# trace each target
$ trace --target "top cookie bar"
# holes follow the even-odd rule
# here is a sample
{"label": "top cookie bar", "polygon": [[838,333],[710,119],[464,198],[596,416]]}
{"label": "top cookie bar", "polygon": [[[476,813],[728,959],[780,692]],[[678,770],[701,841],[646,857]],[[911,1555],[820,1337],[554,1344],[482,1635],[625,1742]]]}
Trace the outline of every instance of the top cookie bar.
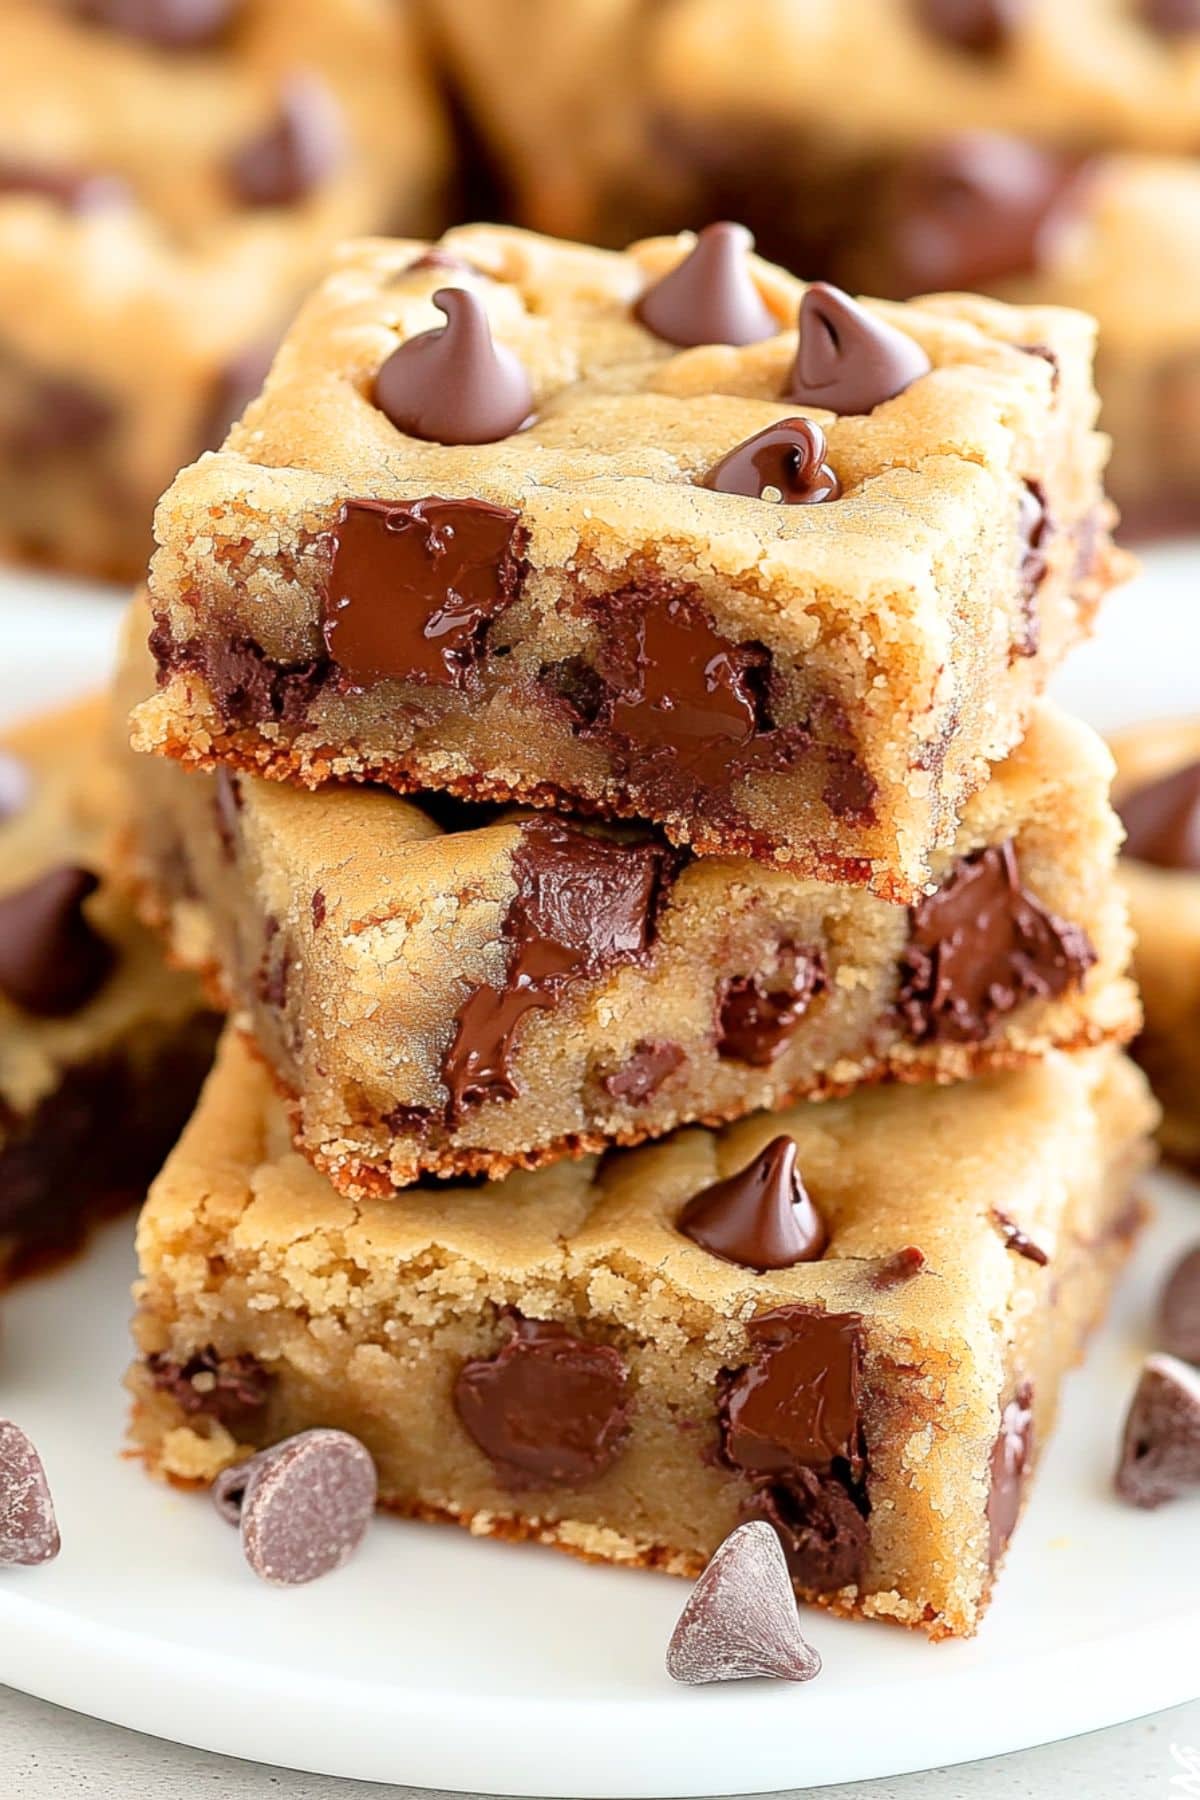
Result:
{"label": "top cookie bar", "polygon": [[223,762],[311,785],[339,777],[653,820],[699,853],[739,853],[911,902],[929,876],[931,853],[953,841],[962,804],[1021,736],[1031,703],[1120,568],[1108,538],[1090,369],[1093,327],[1082,315],[949,296],[903,306],[854,302],[834,289],[810,288],[752,257],[736,226],[615,254],[480,226],[451,231],[439,244],[368,242],[348,247],[289,333],[263,395],[219,452],[182,472],[160,505],[152,586],[160,689],[135,715],[135,743],[200,765]]}

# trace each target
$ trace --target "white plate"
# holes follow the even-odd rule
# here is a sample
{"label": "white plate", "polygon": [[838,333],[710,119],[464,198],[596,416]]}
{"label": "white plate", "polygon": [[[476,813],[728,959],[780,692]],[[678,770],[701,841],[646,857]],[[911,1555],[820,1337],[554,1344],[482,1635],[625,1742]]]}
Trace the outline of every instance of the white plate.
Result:
{"label": "white plate", "polygon": [[[1159,1212],[1085,1371],[1070,1381],[1063,1414],[989,1617],[974,1643],[932,1647],[899,1631],[809,1616],[809,1629],[826,1662],[820,1681],[801,1690],[758,1682],[692,1692],[670,1684],[662,1669],[663,1650],[686,1590],[662,1577],[585,1567],[545,1550],[492,1546],[454,1531],[381,1520],[351,1566],[314,1587],[281,1592],[258,1585],[205,1499],[157,1487],[120,1455],[130,1227],[111,1226],[87,1258],[4,1299],[0,1410],[23,1422],[42,1449],[59,1508],[64,1552],[47,1568],[6,1573],[0,1587],[0,1681],[114,1722],[217,1751],[323,1773],[439,1788],[570,1797],[745,1793],[864,1779],[995,1754],[1116,1722],[1200,1696],[1200,1505],[1187,1502],[1149,1517],[1118,1506],[1108,1489],[1119,1419],[1145,1345],[1158,1280],[1178,1248],[1200,1237],[1195,1190],[1162,1176],[1151,1185]],[[1101,725],[1200,706],[1200,555],[1190,549],[1157,555],[1151,575],[1111,603],[1103,637],[1077,658],[1061,692]],[[102,676],[116,623],[113,604],[14,579],[0,584],[0,710],[13,712]]]}

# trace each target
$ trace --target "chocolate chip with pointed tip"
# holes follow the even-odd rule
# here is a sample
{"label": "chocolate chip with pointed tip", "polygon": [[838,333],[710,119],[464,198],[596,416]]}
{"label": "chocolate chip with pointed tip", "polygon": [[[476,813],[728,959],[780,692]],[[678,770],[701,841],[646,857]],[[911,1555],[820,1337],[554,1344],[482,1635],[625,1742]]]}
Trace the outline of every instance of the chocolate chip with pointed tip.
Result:
{"label": "chocolate chip with pointed tip", "polygon": [[757,1519],[738,1526],[715,1552],[692,1591],[672,1634],[666,1658],[667,1673],[676,1681],[691,1685],[764,1677],[806,1683],[821,1671],[821,1658],[802,1635],[794,1592],[779,1538],[770,1525]]}
{"label": "chocolate chip with pointed tip", "polygon": [[344,123],[337,100],[321,77],[299,70],[282,81],[276,115],[267,126],[235,151],[229,162],[229,175],[241,205],[256,207],[292,207],[309,197],[327,180],[341,162],[345,147]]}
{"label": "chocolate chip with pointed tip", "polygon": [[40,1017],[64,1017],[76,1011],[98,991],[113,968],[114,951],[92,926],[83,909],[83,903],[98,887],[98,877],[86,868],[68,865],[50,870],[21,889],[0,898],[0,993],[25,1011]]}
{"label": "chocolate chip with pointed tip", "polygon": [[688,1202],[678,1220],[678,1231],[705,1249],[727,1261],[762,1272],[786,1268],[820,1258],[829,1240],[825,1224],[804,1188],[797,1166],[798,1147],[794,1139],[782,1134],[773,1139],[745,1168],[701,1191]]}
{"label": "chocolate chip with pointed tip", "polygon": [[225,36],[241,10],[242,0],[76,0],[76,12],[84,19],[125,35],[167,50],[185,50],[209,47]]}
{"label": "chocolate chip with pointed tip", "polygon": [[[239,1519],[243,1552],[254,1573],[273,1585],[305,1584],[342,1566],[361,1543],[374,1511],[377,1495],[377,1478],[374,1462],[364,1445],[349,1433],[327,1428],[314,1428],[286,1440],[252,1460],[241,1499]],[[226,1502],[233,1497],[227,1485]]]}
{"label": "chocolate chip with pointed tip", "polygon": [[1115,1483],[1119,1496],[1133,1505],[1150,1511],[1200,1486],[1200,1372],[1172,1356],[1158,1354],[1147,1357],[1126,1418]]}
{"label": "chocolate chip with pointed tip", "polygon": [[783,398],[844,415],[862,415],[898,395],[931,369],[930,358],[916,341],[872,313],[844,292],[826,283],[817,283],[807,289],[799,310],[799,344]]}
{"label": "chocolate chip with pointed tip", "polygon": [[417,335],[402,343],[381,366],[374,381],[373,402],[398,429],[415,438],[449,445],[493,443],[518,431],[530,421],[534,395],[525,369],[514,353],[494,341],[484,305],[477,295],[466,289],[447,287],[434,292],[433,302],[446,318],[446,325]]}
{"label": "chocolate chip with pointed tip", "polygon": [[636,318],[659,339],[682,348],[719,344],[740,347],[774,337],[781,329],[756,285],[747,259],[755,241],[745,226],[720,221],[701,230],[691,251],[679,264],[645,290],[633,308]]}
{"label": "chocolate chip with pointed tip", "polygon": [[60,1537],[53,1502],[41,1458],[25,1431],[10,1421],[0,1419],[0,1567],[36,1565],[53,1559],[60,1550]]}
{"label": "chocolate chip with pointed tip", "polygon": [[1181,1256],[1164,1287],[1159,1310],[1160,1337],[1163,1350],[1178,1359],[1200,1365],[1200,1244]]}
{"label": "chocolate chip with pointed tip", "polygon": [[716,463],[703,478],[702,486],[720,492],[759,499],[776,497],[784,505],[809,504],[838,499],[842,491],[838,477],[825,460],[827,446],[824,432],[812,421],[798,416],[777,422],[738,444]]}
{"label": "chocolate chip with pointed tip", "polygon": [[977,55],[994,55],[1010,43],[1026,10],[1025,0],[916,0],[917,16],[926,30],[954,48]]}
{"label": "chocolate chip with pointed tip", "polygon": [[1125,855],[1161,868],[1200,872],[1200,759],[1143,784],[1120,798],[1116,806],[1126,831]]}

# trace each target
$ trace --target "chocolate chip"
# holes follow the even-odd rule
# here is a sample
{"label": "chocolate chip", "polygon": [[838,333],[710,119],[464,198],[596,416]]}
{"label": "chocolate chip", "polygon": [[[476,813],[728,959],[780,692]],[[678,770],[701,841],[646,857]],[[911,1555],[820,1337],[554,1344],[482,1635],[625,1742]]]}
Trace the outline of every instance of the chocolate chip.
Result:
{"label": "chocolate chip", "polygon": [[531,419],[534,397],[528,375],[516,354],[494,342],[483,301],[466,289],[446,287],[434,293],[433,304],[445,315],[446,326],[418,334],[401,344],[380,367],[374,382],[372,401],[399,430],[414,438],[450,445],[494,443],[522,429]]}
{"label": "chocolate chip", "polygon": [[[253,1572],[272,1585],[296,1585],[309,1582],[342,1567],[364,1539],[378,1496],[374,1461],[361,1441],[346,1432],[320,1427],[300,1433],[253,1458],[247,1468],[240,1506],[240,1527],[243,1552]],[[232,1493],[226,1488],[226,1504],[232,1504]]]}
{"label": "chocolate chip", "polygon": [[287,77],[280,86],[276,115],[269,124],[230,156],[229,176],[240,204],[250,207],[288,207],[297,205],[319,189],[342,161],[345,148],[344,126],[340,106],[322,78],[300,70]]}
{"label": "chocolate chip", "polygon": [[1002,1409],[1000,1429],[991,1453],[989,1494],[986,1505],[986,1516],[989,1529],[989,1566],[994,1568],[1009,1541],[1020,1514],[1026,1479],[1032,1458],[1034,1425],[1032,1384],[1025,1381]]}
{"label": "chocolate chip", "polygon": [[1181,1360],[1200,1365],[1200,1244],[1183,1256],[1175,1266],[1163,1290],[1159,1313],[1160,1337],[1163,1350]]}
{"label": "chocolate chip", "polygon": [[856,1480],[862,1471],[861,1382],[863,1336],[860,1317],[853,1314],[825,1314],[803,1306],[788,1306],[753,1318],[747,1327],[755,1355],[746,1367],[722,1377],[718,1409],[722,1456],[728,1464],[747,1473],[774,1476],[801,1468],[828,1471],[837,1460],[843,1462]]}
{"label": "chocolate chip", "polygon": [[37,1565],[53,1559],[60,1550],[60,1537],[53,1503],[41,1458],[28,1436],[11,1421],[0,1420],[0,1567]]}
{"label": "chocolate chip", "polygon": [[1188,1364],[1165,1354],[1147,1358],[1127,1415],[1115,1483],[1118,1494],[1131,1505],[1151,1510],[1200,1486],[1200,1373]]}
{"label": "chocolate chip", "polygon": [[117,413],[108,400],[78,380],[38,375],[31,379],[22,413],[5,434],[6,445],[18,456],[35,459],[91,447],[106,435],[116,423]]}
{"label": "chocolate chip", "polygon": [[0,824],[19,815],[29,802],[33,786],[31,774],[26,764],[10,752],[0,749]]}
{"label": "chocolate chip", "polygon": [[428,498],[407,502],[350,500],[339,510],[332,535],[332,557],[322,610],[325,645],[349,692],[388,679],[462,689],[484,653],[487,626],[518,597],[524,574],[518,513],[477,500]]}
{"label": "chocolate chip", "polygon": [[816,950],[802,951],[791,945],[783,945],[780,952],[779,974],[768,978],[760,974],[731,977],[722,982],[717,995],[717,1047],[720,1057],[742,1061],[754,1067],[767,1067],[782,1054],[813,999],[827,989],[823,956]]}
{"label": "chocolate chip", "polygon": [[931,369],[931,360],[915,340],[878,318],[842,291],[824,282],[808,287],[799,310],[799,344],[783,395],[785,399],[825,409],[840,415],[865,414],[899,394]]}
{"label": "chocolate chip", "polygon": [[861,1582],[869,1541],[869,1528],[864,1514],[865,1500],[851,1491],[842,1475],[797,1467],[781,1478],[757,1482],[742,1511],[769,1524],[778,1536],[792,1580],[806,1592],[833,1593]]}
{"label": "chocolate chip", "polygon": [[672,1634],[666,1660],[667,1673],[676,1681],[694,1685],[764,1676],[799,1682],[809,1681],[820,1672],[821,1659],[801,1634],[795,1597],[777,1534],[767,1524],[753,1520],[737,1527],[716,1551],[695,1585]]}
{"label": "chocolate chip", "polygon": [[97,875],[76,865],[54,868],[21,889],[0,898],[0,992],[14,1004],[39,1017],[63,1017],[72,1014],[94,996],[110,975],[115,961],[113,949],[91,926],[82,904],[99,886]]}
{"label": "chocolate chip", "polygon": [[1200,871],[1200,759],[1151,781],[1124,795],[1116,805],[1126,832],[1124,854],[1157,867],[1195,872]]}
{"label": "chocolate chip", "polygon": [[872,1275],[872,1284],[878,1291],[885,1291],[905,1283],[920,1273],[924,1268],[927,1260],[923,1251],[915,1246],[905,1246],[879,1264]]}
{"label": "chocolate chip", "polygon": [[128,184],[118,176],[103,171],[53,168],[0,156],[0,194],[23,194],[51,201],[71,213],[82,214],[130,205],[132,197]]}
{"label": "chocolate chip", "polygon": [[954,48],[978,55],[992,55],[1006,47],[1011,41],[1026,11],[1026,0],[916,0],[917,17],[927,30]]}
{"label": "chocolate chip", "polygon": [[815,503],[837,499],[842,491],[838,477],[825,461],[826,447],[825,433],[813,421],[794,416],[764,429],[733,448],[708,471],[701,485],[723,493],[776,501],[786,505]]}
{"label": "chocolate chip", "polygon": [[601,1086],[610,1097],[632,1106],[647,1104],[658,1092],[664,1083],[687,1060],[682,1047],[674,1042],[658,1040],[640,1040],[633,1048],[630,1056],[620,1068],[602,1077]]}
{"label": "chocolate chip", "polygon": [[223,38],[242,9],[242,0],[75,0],[75,10],[80,17],[122,34],[168,50],[183,50],[209,47]]}
{"label": "chocolate chip", "polygon": [[454,1406],[466,1432],[492,1463],[499,1481],[509,1488],[582,1486],[603,1474],[618,1457],[628,1432],[628,1371],[617,1350],[575,1337],[561,1324],[527,1319],[514,1312],[507,1315],[511,1337],[493,1357],[465,1362],[454,1386]]}
{"label": "chocolate chip", "polygon": [[319,888],[313,891],[310,901],[310,913],[313,929],[318,930],[324,925],[327,915],[327,900],[324,891]]}
{"label": "chocolate chip", "polygon": [[1140,0],[1140,14],[1145,24],[1154,32],[1168,38],[1188,36],[1200,31],[1200,0]]}
{"label": "chocolate chip", "polygon": [[1019,569],[1022,611],[1021,626],[1014,640],[1014,649],[1017,655],[1034,656],[1040,647],[1040,623],[1037,601],[1038,591],[1047,571],[1048,564],[1046,549],[1052,533],[1050,518],[1040,484],[1026,481],[1023,485],[1019,506],[1018,533],[1021,550]]}
{"label": "chocolate chip", "polygon": [[741,225],[721,221],[702,229],[691,252],[669,272],[646,289],[634,307],[635,317],[662,341],[684,348],[713,344],[744,346],[775,336],[781,329],[756,285],[747,259],[754,246],[751,234]]}
{"label": "chocolate chip", "polygon": [[980,289],[1008,277],[1036,272],[1052,258],[1060,229],[1076,205],[1085,168],[1077,154],[1068,156],[999,133],[969,132],[953,136],[901,168],[889,199],[892,287],[904,293],[946,289]]}
{"label": "chocolate chip", "polygon": [[898,1009],[914,1041],[978,1042],[986,1038],[997,1020],[1026,1000],[1056,998],[1082,980],[1097,958],[1081,928],[1049,913],[1021,886],[1015,850],[1011,841],[960,857],[943,883],[910,913],[910,941],[901,959]]}
{"label": "chocolate chip", "polygon": [[155,1389],[167,1394],[184,1415],[210,1416],[230,1428],[249,1421],[262,1414],[270,1396],[274,1376],[249,1352],[223,1357],[210,1345],[181,1362],[156,1352],[147,1359],[147,1369]]}
{"label": "chocolate chip", "polygon": [[557,1006],[569,984],[642,959],[652,943],[662,891],[675,865],[673,855],[659,845],[619,842],[592,835],[552,818],[524,820],[511,868],[517,888],[500,929],[508,951],[504,986],[482,985],[472,991],[456,1015],[456,1030],[442,1060],[441,1075],[448,1092],[447,1122],[456,1126],[470,1109],[488,1100],[516,1098],[519,1091],[512,1073],[511,1060],[518,1031],[527,1013]]}
{"label": "chocolate chip", "polygon": [[209,1491],[211,1501],[216,1511],[231,1526],[236,1527],[240,1524],[241,1510],[248,1480],[258,1457],[251,1457],[246,1460],[223,1469],[214,1479]]}
{"label": "chocolate chip", "polygon": [[820,1258],[828,1242],[827,1228],[805,1189],[797,1165],[798,1148],[794,1139],[782,1134],[773,1139],[745,1168],[699,1192],[686,1204],[677,1221],[677,1230],[705,1249],[734,1264],[760,1271],[785,1269]]}
{"label": "chocolate chip", "polygon": [[1007,1248],[1040,1266],[1048,1266],[1049,1254],[1032,1239],[1003,1211],[993,1208],[990,1213],[991,1220],[997,1228]]}

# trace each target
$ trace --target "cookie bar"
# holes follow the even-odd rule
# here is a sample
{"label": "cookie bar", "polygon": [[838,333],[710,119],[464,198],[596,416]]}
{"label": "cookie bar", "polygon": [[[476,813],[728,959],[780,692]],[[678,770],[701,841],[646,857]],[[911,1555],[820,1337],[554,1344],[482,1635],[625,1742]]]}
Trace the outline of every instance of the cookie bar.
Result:
{"label": "cookie bar", "polygon": [[534,1538],[594,1559],[694,1575],[741,1517],[767,1517],[779,1530],[799,1593],[839,1611],[898,1621],[937,1637],[974,1631],[1021,1504],[1026,1474],[1049,1433],[1062,1373],[1077,1357],[1137,1225],[1129,1187],[1144,1163],[1155,1111],[1140,1073],[1114,1050],[1064,1057],[954,1088],[894,1086],[709,1132],[695,1127],[651,1147],[508,1177],[506,1206],[471,1186],[415,1190],[411,1204],[342,1198],[292,1149],[289,1124],[263,1067],[231,1032],[193,1121],[152,1192],[140,1224],[133,1439],[157,1473],[205,1482],[250,1451],[317,1423],[353,1432],[376,1459],[382,1504],[410,1516],[458,1521],[480,1535]]}
{"label": "cookie bar", "polygon": [[614,255],[479,226],[449,232],[438,247],[378,242],[351,247],[291,330],[264,395],[220,452],[183,472],[159,506],[152,586],[160,690],[136,714],[136,746],[315,784],[332,777],[650,820],[699,853],[746,855],[911,902],[929,876],[933,853],[953,842],[964,801],[1021,736],[1033,699],[1121,567],[1108,541],[1089,368],[1093,327],[1079,315],[949,297],[906,308],[861,306],[832,289],[810,289],[750,257],[743,232],[728,225]]}
{"label": "cookie bar", "polygon": [[0,1283],[34,1261],[72,1246],[90,1219],[140,1199],[186,1120],[212,1056],[217,1027],[193,978],[165,970],[156,937],[141,925],[107,871],[107,843],[116,822],[120,788],[105,755],[107,704],[98,699],[42,716],[0,736]]}
{"label": "cookie bar", "polygon": [[0,1],[0,548],[127,580],[145,571],[154,503],[179,467],[216,442],[256,390],[296,304],[339,238],[363,230],[428,229],[435,223],[446,153],[441,116],[408,4],[385,0],[211,0],[185,7],[174,0]]}
{"label": "cookie bar", "polygon": [[[937,886],[911,911],[854,888],[812,882],[743,859],[690,859],[643,833],[339,787],[311,792],[241,774],[188,772],[160,756],[126,758],[136,841],[133,878],[148,917],[165,925],[175,961],[204,971],[254,1034],[294,1112],[297,1145],[347,1193],[409,1183],[421,1173],[491,1173],[656,1135],[697,1117],[709,1123],[888,1076],[944,1080],[1133,1032],[1139,1011],[1125,971],[1130,935],[1114,877],[1117,825],[1107,801],[1110,759],[1090,730],[1041,704],[1022,744],[968,803],[955,845],[935,858]],[[117,716],[145,689],[144,610],[130,617]]]}
{"label": "cookie bar", "polygon": [[1113,740],[1118,767],[1115,797],[1128,833],[1120,868],[1135,931],[1134,973],[1144,1000],[1145,1022],[1134,1051],[1151,1080],[1165,1112],[1160,1135],[1165,1152],[1182,1163],[1200,1166],[1200,720],[1175,719],[1130,729]]}

